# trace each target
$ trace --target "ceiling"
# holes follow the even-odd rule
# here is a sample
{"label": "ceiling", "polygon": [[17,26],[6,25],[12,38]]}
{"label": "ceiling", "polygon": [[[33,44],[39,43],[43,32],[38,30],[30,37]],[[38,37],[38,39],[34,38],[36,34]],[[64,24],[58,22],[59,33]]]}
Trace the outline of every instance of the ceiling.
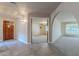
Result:
{"label": "ceiling", "polygon": [[40,17],[32,17],[32,22],[35,23],[46,22],[47,22],[48,18],[44,17],[46,18],[42,17],[44,18]]}
{"label": "ceiling", "polygon": [[31,16],[43,16],[48,17],[57,7],[60,3],[61,2],[1,2],[0,5],[0,15],[1,13],[5,14],[14,15],[14,16],[18,15],[22,15],[26,16],[26,14],[30,15]]}
{"label": "ceiling", "polygon": [[62,11],[64,12],[60,12],[56,17],[55,20],[58,20],[60,22],[76,22],[76,18],[75,18],[74,14],[71,14],[73,13]]}

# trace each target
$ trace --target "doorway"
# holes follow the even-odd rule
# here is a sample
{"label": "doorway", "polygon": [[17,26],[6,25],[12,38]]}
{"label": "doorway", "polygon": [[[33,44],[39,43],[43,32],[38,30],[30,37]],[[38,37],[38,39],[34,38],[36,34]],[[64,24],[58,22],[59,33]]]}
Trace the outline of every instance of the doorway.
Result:
{"label": "doorway", "polygon": [[3,39],[4,41],[9,40],[13,40],[14,38],[14,22],[12,21],[3,21]]}
{"label": "doorway", "polygon": [[48,18],[39,18],[41,17],[37,18],[36,17],[31,19],[31,25],[32,23],[31,28],[31,43],[48,43]]}

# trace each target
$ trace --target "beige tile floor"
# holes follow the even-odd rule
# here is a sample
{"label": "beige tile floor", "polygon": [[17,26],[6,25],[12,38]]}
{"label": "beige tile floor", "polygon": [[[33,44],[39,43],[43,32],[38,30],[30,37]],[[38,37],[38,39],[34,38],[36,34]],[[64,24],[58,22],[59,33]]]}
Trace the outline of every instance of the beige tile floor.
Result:
{"label": "beige tile floor", "polygon": [[47,35],[42,35],[34,36],[33,34],[32,39],[32,43],[38,43],[36,44],[41,43],[47,43]]}
{"label": "beige tile floor", "polygon": [[70,37],[64,36],[59,39],[55,41],[54,45],[58,48],[64,53],[66,54],[64,55],[71,56],[79,56],[79,37]]}
{"label": "beige tile floor", "polygon": [[55,45],[50,43],[50,44],[45,43],[39,44],[24,44],[20,42],[16,41],[8,41],[6,42],[0,42],[0,56],[63,56],[64,55],[58,48],[54,46]]}

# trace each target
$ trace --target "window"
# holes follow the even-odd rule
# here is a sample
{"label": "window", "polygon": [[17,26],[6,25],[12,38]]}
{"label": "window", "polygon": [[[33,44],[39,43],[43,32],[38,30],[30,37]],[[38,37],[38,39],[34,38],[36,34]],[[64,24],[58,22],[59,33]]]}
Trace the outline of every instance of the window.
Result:
{"label": "window", "polygon": [[78,35],[79,33],[79,28],[78,24],[74,23],[68,23],[67,25],[66,23],[65,33],[68,34],[72,34],[70,35],[74,34],[72,35]]}

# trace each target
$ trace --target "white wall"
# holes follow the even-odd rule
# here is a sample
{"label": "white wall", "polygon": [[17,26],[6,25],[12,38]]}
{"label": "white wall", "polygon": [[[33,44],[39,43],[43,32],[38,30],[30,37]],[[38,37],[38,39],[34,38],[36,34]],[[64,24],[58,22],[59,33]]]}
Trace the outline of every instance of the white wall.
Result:
{"label": "white wall", "polygon": [[3,21],[1,16],[0,19],[0,41],[3,41]]}
{"label": "white wall", "polygon": [[32,17],[32,34],[36,34],[35,35],[40,33],[40,23],[43,22],[47,22],[48,18],[46,17]]}
{"label": "white wall", "polygon": [[64,32],[65,28],[64,27],[66,23],[72,22],[70,23],[75,22],[76,22],[76,19],[72,13],[66,12],[62,11],[64,12],[59,13],[55,18],[53,24],[53,41],[55,41],[60,38],[60,37],[65,35],[65,30]]}
{"label": "white wall", "polygon": [[[51,14],[51,21],[53,20],[53,18],[56,13],[60,12],[60,11],[64,11],[71,13],[74,15],[78,23],[79,23],[79,3],[75,3],[73,2],[71,3],[71,2],[67,2],[65,3],[65,2],[61,3],[54,12],[52,12],[52,14]],[[55,40],[53,39],[53,31],[52,31],[52,40]],[[52,27],[53,28],[53,27]],[[52,29],[53,30],[53,29]]]}
{"label": "white wall", "polygon": [[40,30],[40,24],[38,23],[32,23],[32,34],[37,35],[39,34]]}
{"label": "white wall", "polygon": [[61,24],[56,18],[53,24],[53,41],[55,41],[60,37],[62,36],[61,29]]}
{"label": "white wall", "polygon": [[[29,23],[21,21],[21,19],[16,19],[16,39],[23,43],[27,44],[28,39],[27,35],[28,37],[27,28],[27,24]],[[27,19],[26,18],[26,20],[27,20]]]}

